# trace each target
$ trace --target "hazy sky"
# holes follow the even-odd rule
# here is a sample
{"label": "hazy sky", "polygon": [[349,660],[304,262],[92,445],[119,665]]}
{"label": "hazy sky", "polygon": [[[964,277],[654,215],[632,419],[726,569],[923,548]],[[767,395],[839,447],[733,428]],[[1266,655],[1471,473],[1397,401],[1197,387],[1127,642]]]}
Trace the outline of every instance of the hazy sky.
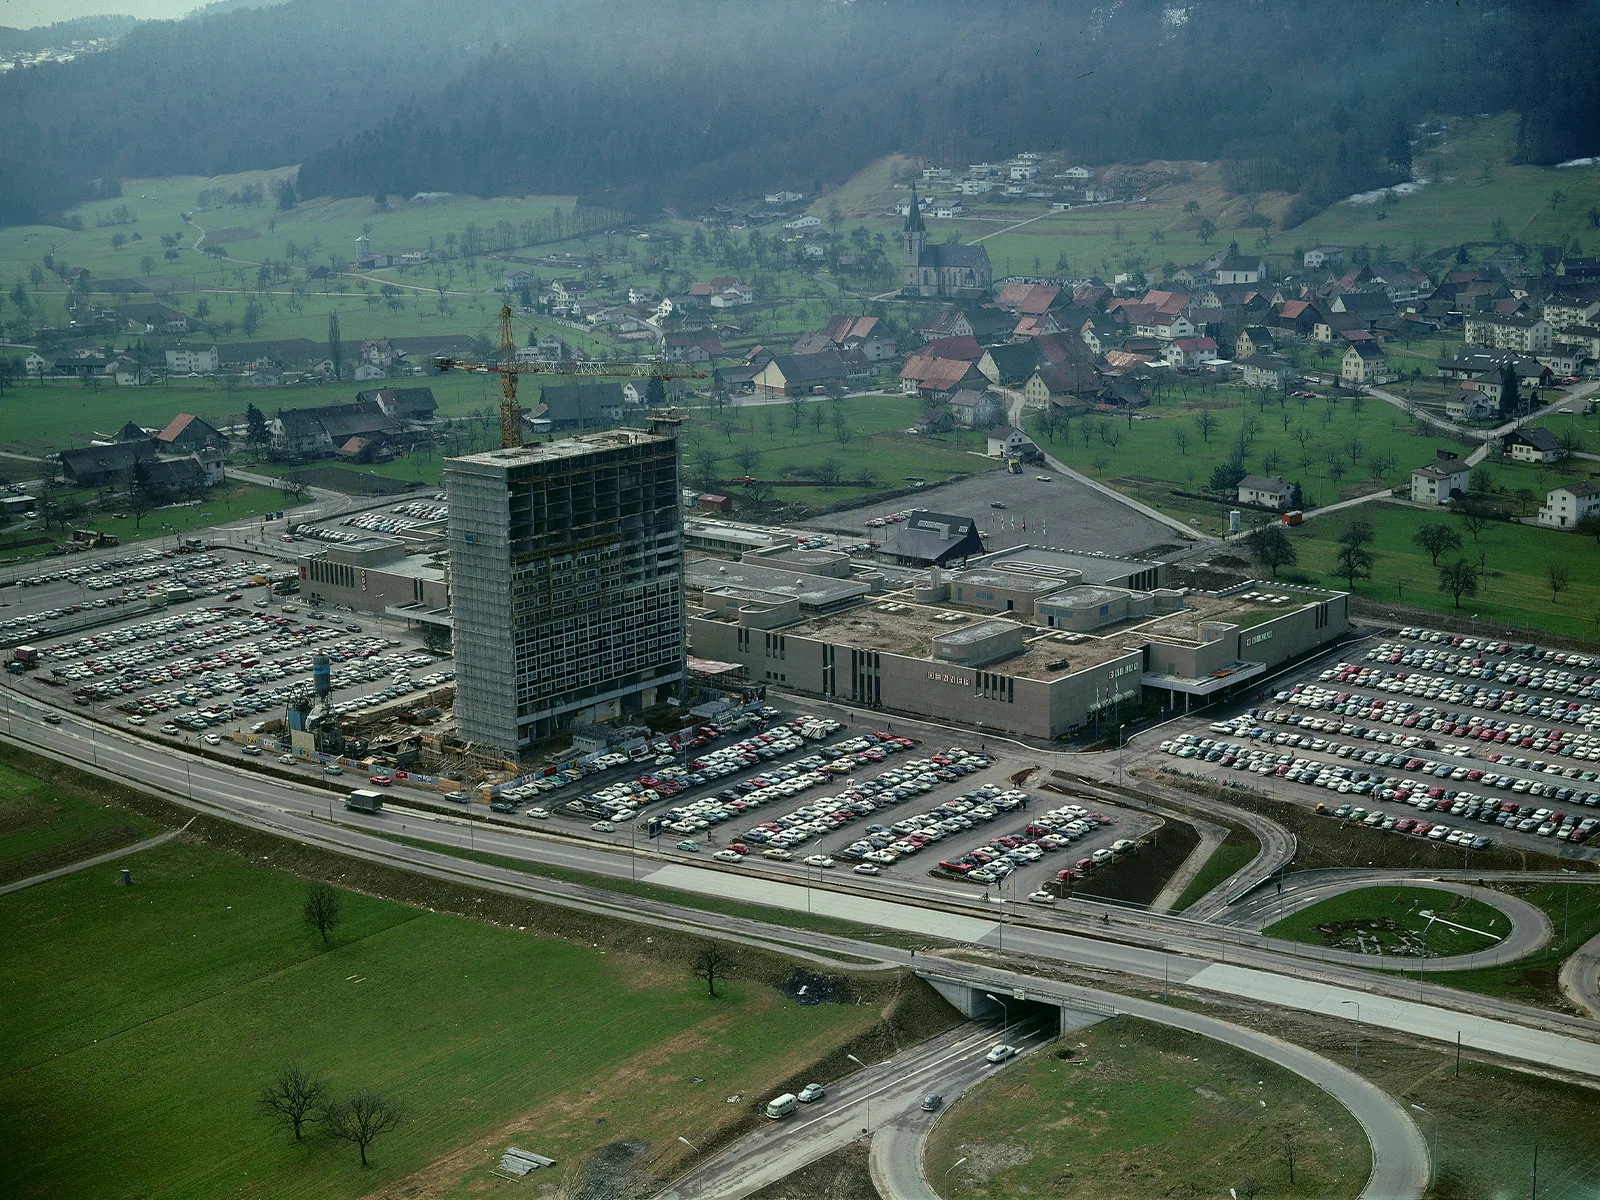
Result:
{"label": "hazy sky", "polygon": [[108,14],[125,14],[148,19],[167,19],[179,17],[199,7],[199,0],[0,0],[0,26],[27,28],[82,16]]}

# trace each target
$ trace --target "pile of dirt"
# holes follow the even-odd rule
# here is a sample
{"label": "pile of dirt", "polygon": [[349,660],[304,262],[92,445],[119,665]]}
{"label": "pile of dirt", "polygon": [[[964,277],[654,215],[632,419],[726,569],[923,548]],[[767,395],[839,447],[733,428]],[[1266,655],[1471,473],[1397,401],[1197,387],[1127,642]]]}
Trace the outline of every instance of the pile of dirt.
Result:
{"label": "pile of dirt", "polygon": [[855,1003],[857,998],[855,990],[848,979],[797,968],[787,980],[778,987],[781,992],[802,1005],[813,1005],[827,1003]]}
{"label": "pile of dirt", "polygon": [[625,1200],[638,1194],[651,1156],[647,1144],[639,1140],[627,1140],[609,1143],[598,1150],[584,1165],[578,1178],[569,1193],[573,1200]]}

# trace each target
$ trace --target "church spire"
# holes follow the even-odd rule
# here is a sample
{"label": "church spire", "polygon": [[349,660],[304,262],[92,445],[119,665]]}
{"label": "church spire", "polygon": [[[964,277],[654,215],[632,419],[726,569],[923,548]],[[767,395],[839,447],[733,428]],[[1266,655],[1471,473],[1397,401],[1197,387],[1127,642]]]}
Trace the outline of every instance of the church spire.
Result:
{"label": "church spire", "polygon": [[915,182],[913,180],[910,207],[904,232],[911,233],[925,233],[925,226],[921,217]]}

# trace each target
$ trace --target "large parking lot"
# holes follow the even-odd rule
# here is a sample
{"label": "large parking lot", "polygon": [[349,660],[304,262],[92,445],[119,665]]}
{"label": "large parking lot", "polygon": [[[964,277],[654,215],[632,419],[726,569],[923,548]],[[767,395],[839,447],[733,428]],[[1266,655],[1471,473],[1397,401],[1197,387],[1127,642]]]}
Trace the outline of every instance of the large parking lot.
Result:
{"label": "large parking lot", "polygon": [[1165,728],[1157,750],[1202,767],[1202,774],[1254,773],[1269,790],[1368,826],[1478,850],[1498,839],[1523,847],[1574,853],[1600,829],[1600,661],[1590,655],[1409,627],[1394,636],[1370,639],[1360,651],[1333,663],[1323,659],[1277,683],[1270,693],[1248,709],[1210,721],[1188,720]]}
{"label": "large parking lot", "polygon": [[[92,619],[97,614],[112,618],[75,632],[37,637],[38,669],[16,679],[20,685],[82,706],[109,720],[159,725],[162,734],[200,733],[214,745],[232,728],[255,729],[264,718],[283,717],[291,690],[310,683],[313,654],[324,653],[331,659],[336,711],[346,717],[453,680],[452,664],[422,651],[416,636],[388,628],[381,618],[310,611],[294,598],[275,597],[258,581],[283,569],[225,552],[181,555],[150,552],[129,558],[106,559],[42,577],[23,587],[58,588],[65,583],[95,594],[95,598],[30,613],[34,629]],[[152,599],[165,606],[151,610]]]}
{"label": "large parking lot", "polygon": [[[660,849],[689,856],[704,854],[726,864],[787,877],[847,873],[891,885],[902,879],[970,895],[995,886],[1020,899],[1040,892],[1047,882],[1092,872],[1113,857],[1134,851],[1137,839],[1158,823],[1147,814],[1062,804],[1043,812],[1044,800],[1007,780],[1021,766],[961,745],[930,747],[885,729],[856,733],[824,718],[796,718],[720,743],[737,732],[707,725],[681,755],[663,754],[642,766],[599,759],[601,770],[576,797],[550,779],[501,792],[505,808],[533,801],[520,817],[536,825],[550,824],[622,844],[645,841],[653,825]],[[783,715],[768,708],[767,721]]]}
{"label": "large parking lot", "polygon": [[1028,464],[1020,475],[991,470],[965,480],[922,489],[914,496],[839,511],[807,522],[814,527],[884,541],[895,529],[869,527],[866,522],[911,509],[926,509],[975,518],[990,550],[1026,543],[1134,556],[1161,544],[1170,545],[1181,537],[1176,531],[1089,487],[1039,464]]}

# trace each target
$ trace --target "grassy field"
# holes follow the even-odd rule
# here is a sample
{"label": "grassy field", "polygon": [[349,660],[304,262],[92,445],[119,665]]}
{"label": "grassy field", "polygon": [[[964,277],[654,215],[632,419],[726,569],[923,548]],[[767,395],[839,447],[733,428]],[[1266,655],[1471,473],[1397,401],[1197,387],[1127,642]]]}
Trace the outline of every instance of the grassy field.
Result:
{"label": "grassy field", "polygon": [[[1232,386],[1206,386],[1189,377],[1179,377],[1178,388],[1161,403],[1141,410],[1134,420],[1093,416],[1074,417],[1046,433],[1037,413],[1027,419],[1029,431],[1048,452],[1068,465],[1171,515],[1199,520],[1204,527],[1222,530],[1233,499],[1213,501],[1173,492],[1197,492],[1206,487],[1214,468],[1236,455],[1245,438],[1244,464],[1251,473],[1279,476],[1301,484],[1306,506],[1323,505],[1408,481],[1411,469],[1433,458],[1437,449],[1459,450],[1454,442],[1419,429],[1391,405],[1367,398],[1269,400],[1264,410],[1258,395]],[[1209,438],[1201,422],[1213,422]]]}
{"label": "grassy field", "polygon": [[[1424,944],[1430,957],[1452,956],[1492,948],[1510,932],[1510,919],[1490,905],[1434,889],[1406,887],[1375,887],[1348,892],[1317,903],[1265,928],[1265,935],[1292,941],[1377,954],[1419,954]],[[1424,911],[1441,919],[1430,922]]]}
{"label": "grassy field", "polygon": [[875,478],[872,489],[812,486],[774,488],[774,501],[819,505],[837,502],[865,492],[902,487],[904,477],[912,474],[936,483],[956,474],[994,469],[997,463],[983,457],[985,446],[983,434],[966,430],[933,436],[909,432],[926,405],[903,395],[862,396],[840,402],[839,408],[849,432],[845,441],[837,437],[833,403],[817,399],[798,404],[750,405],[728,410],[721,419],[704,410],[695,410],[683,427],[685,479],[697,485],[704,484],[702,458],[707,454],[717,455],[714,470],[719,481],[746,475],[739,452],[748,448],[759,455],[748,473],[762,480],[803,479],[805,470],[835,459],[843,479]]}
{"label": "grassy field", "polygon": [[[869,1027],[880,1015],[875,1005],[800,1007],[764,984],[734,981],[714,1000],[684,970],[350,894],[330,949],[299,923],[303,884],[289,875],[201,847],[175,843],[132,859],[136,885],[122,890],[110,871],[88,871],[4,898],[3,956],[9,967],[0,994],[12,1031],[0,1053],[10,1099],[0,1120],[0,1159],[13,1195],[361,1195],[423,1179],[450,1185],[479,1167],[514,1129],[520,1143],[575,1167],[606,1142],[639,1137],[663,1150],[680,1129],[703,1135],[756,1102],[763,1087]],[[409,1115],[398,1131],[374,1147],[372,1170],[361,1172],[353,1148],[314,1135],[299,1146],[250,1111],[256,1088],[287,1061],[320,1071],[340,1091],[369,1085],[396,1095]]]}
{"label": "grassy field", "polygon": [[[206,490],[198,503],[173,505],[146,513],[138,523],[132,514],[119,516],[118,500],[109,502],[109,511],[92,511],[70,524],[76,528],[87,528],[114,535],[124,544],[178,536],[192,530],[295,507],[289,498],[277,488],[239,482],[229,482]],[[70,541],[71,529],[53,528],[49,530],[25,531],[30,536],[47,536],[52,540],[40,544],[12,547],[0,541],[0,558],[13,560],[44,557],[55,544]],[[80,496],[87,501],[91,494],[72,492],[67,496]]]}
{"label": "grassy field", "polygon": [[[1493,522],[1474,540],[1457,519],[1442,511],[1437,516],[1406,506],[1378,502],[1307,522],[1296,535],[1300,570],[1327,582],[1338,552],[1338,539],[1351,520],[1368,520],[1375,529],[1373,578],[1356,580],[1355,594],[1380,603],[1393,599],[1414,607],[1477,617],[1484,634],[1522,630],[1546,630],[1574,637],[1594,639],[1600,619],[1600,549],[1592,539],[1535,526]],[[1458,609],[1451,595],[1438,591],[1438,573],[1429,555],[1410,541],[1417,528],[1427,520],[1440,521],[1458,530],[1464,545],[1455,554],[1476,562],[1481,552],[1485,571],[1476,596],[1464,596]],[[1572,568],[1571,586],[1553,601],[1547,580],[1551,563],[1566,564]]]}
{"label": "grassy field", "polygon": [[12,882],[142,840],[160,831],[161,826],[130,811],[55,787],[37,777],[0,762],[0,883]]}
{"label": "grassy field", "polygon": [[[1006,1068],[956,1101],[935,1127],[926,1147],[925,1172],[936,1184],[950,1173],[942,1195],[979,1198],[1029,1195],[1106,1200],[1160,1196],[1221,1196],[1254,1178],[1263,1195],[1278,1197],[1345,1197],[1358,1195],[1370,1171],[1367,1143],[1354,1119],[1339,1104],[1288,1071],[1202,1037],[1120,1017],[1068,1035],[1062,1043],[1073,1055],[1063,1060],[1048,1048]],[[1283,1153],[1285,1135],[1293,1139],[1296,1182],[1290,1185]]]}
{"label": "grassy field", "polygon": [[1205,864],[1181,894],[1173,907],[1172,912],[1182,912],[1214,888],[1252,861],[1260,852],[1260,841],[1245,828],[1233,827]]}

